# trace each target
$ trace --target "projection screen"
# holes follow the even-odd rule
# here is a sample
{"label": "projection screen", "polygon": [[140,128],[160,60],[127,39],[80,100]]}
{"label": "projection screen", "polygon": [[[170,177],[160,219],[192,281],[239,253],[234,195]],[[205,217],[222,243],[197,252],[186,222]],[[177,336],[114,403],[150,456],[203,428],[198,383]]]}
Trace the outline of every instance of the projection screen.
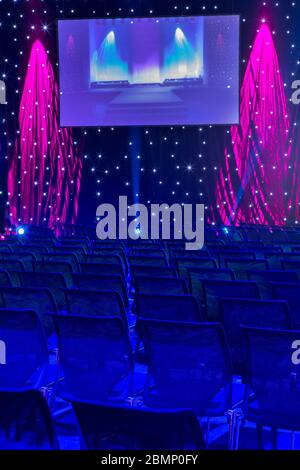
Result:
{"label": "projection screen", "polygon": [[60,103],[60,123],[62,127],[93,126],[159,126],[170,125],[239,124],[239,49],[240,17],[233,16],[210,16],[155,18],[69,20],[58,20]]}

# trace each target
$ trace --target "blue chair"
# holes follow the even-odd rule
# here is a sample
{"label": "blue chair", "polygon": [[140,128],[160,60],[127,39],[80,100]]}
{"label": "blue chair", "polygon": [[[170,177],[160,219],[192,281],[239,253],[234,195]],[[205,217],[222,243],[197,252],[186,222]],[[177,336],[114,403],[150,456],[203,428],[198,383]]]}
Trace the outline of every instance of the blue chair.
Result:
{"label": "blue chair", "polygon": [[182,296],[180,295],[155,295],[139,293],[135,293],[135,312],[138,318],[161,320],[169,320],[185,322],[190,321],[195,322],[199,322],[203,321],[203,316],[195,298],[189,295]]}
{"label": "blue chair", "polygon": [[85,258],[85,262],[88,263],[94,263],[99,264],[110,265],[121,266],[123,270],[127,269],[123,262],[121,257],[117,254],[112,253],[108,252],[109,253],[99,254],[95,255],[95,254],[91,255],[87,255]]}
{"label": "blue chair", "polygon": [[219,303],[217,298],[255,299],[260,299],[258,288],[256,283],[248,281],[233,281],[211,280],[204,280],[203,285],[205,302],[206,314],[208,321],[220,321]]}
{"label": "blue chair", "polygon": [[33,265],[33,271],[39,273],[61,273],[65,275],[70,275],[73,271],[72,265],[67,261],[35,261]]}
{"label": "blue chair", "polygon": [[150,254],[146,256],[129,256],[129,262],[131,267],[142,266],[150,266],[165,267],[169,265],[165,256],[161,257],[162,256],[153,256]]}
{"label": "blue chair", "polygon": [[135,292],[138,293],[150,294],[177,295],[187,295],[188,291],[186,283],[183,279],[179,278],[171,277],[157,277],[139,276],[135,276],[134,281]]}
{"label": "blue chair", "polygon": [[144,397],[145,405],[153,407],[175,409],[179,407],[191,409],[199,416],[221,416],[227,411],[231,404],[232,380],[232,370],[229,350],[223,328],[218,324],[173,322],[150,320],[143,320],[138,323],[139,333],[145,347],[148,365],[148,373]]}
{"label": "blue chair", "polygon": [[34,432],[35,442],[32,448],[56,448],[56,443],[52,420],[46,400],[39,389],[45,384],[48,365],[48,354],[46,337],[38,316],[35,312],[24,310],[16,310],[0,309],[0,339],[5,346],[5,364],[0,365],[0,425],[5,431],[7,440],[1,440],[3,449],[11,449],[10,428],[14,425],[17,442],[23,438],[28,444],[26,431],[30,428],[31,432]]}
{"label": "blue chair", "polygon": [[189,285],[190,291],[196,298],[200,306],[203,308],[205,307],[205,301],[204,294],[203,285],[202,281],[206,280],[234,280],[234,274],[232,270],[226,269],[221,269],[197,268],[193,267],[188,269],[189,281]]}
{"label": "blue chair", "polygon": [[145,249],[130,248],[129,251],[129,256],[132,257],[143,257],[141,258],[148,257],[161,258],[166,259],[166,254],[162,248],[156,247],[158,248],[153,249],[153,248],[149,250],[149,248]]}
{"label": "blue chair", "polygon": [[123,319],[124,323],[127,324],[127,321],[125,307],[119,294],[114,291],[110,292],[73,289],[64,289],[67,309],[68,313],[72,315],[103,316],[118,316]]}
{"label": "blue chair", "polygon": [[125,272],[123,267],[121,264],[117,264],[91,263],[80,263],[80,267],[81,273],[85,274],[106,275],[117,275],[121,276],[125,279]]}
{"label": "blue chair", "polygon": [[253,300],[241,299],[219,298],[220,312],[220,319],[225,331],[229,343],[234,371],[237,375],[244,375],[245,371],[245,348],[244,337],[241,329],[241,325],[256,327],[263,327],[277,329],[292,329],[292,323],[289,308],[287,302],[283,301]]}
{"label": "blue chair", "polygon": [[21,252],[25,253],[26,252],[33,253],[36,255],[38,255],[42,253],[46,253],[48,252],[48,248],[49,247],[38,244],[37,245],[31,244],[28,244],[24,245],[17,245],[13,247],[13,251],[16,253]]}
{"label": "blue chair", "polygon": [[248,280],[256,282],[262,299],[272,299],[273,297],[272,288],[271,283],[275,282],[276,283],[297,283],[299,280],[296,272],[292,272],[284,271],[275,271],[271,270],[267,271],[260,271],[252,270],[247,272]]}
{"label": "blue chair", "polygon": [[255,252],[238,250],[232,251],[228,250],[222,251],[224,250],[216,252],[218,259],[219,267],[222,268],[227,268],[229,267],[225,264],[227,259],[232,261],[235,260],[247,260],[249,263],[249,260],[255,260],[256,258]]}
{"label": "blue chair", "polygon": [[230,269],[234,272],[236,280],[247,280],[247,271],[254,270],[260,270],[265,271],[269,269],[269,266],[267,260],[259,259],[236,259],[224,258],[225,268]]}
{"label": "blue chair", "polygon": [[281,261],[281,265],[283,270],[286,271],[292,271],[297,273],[299,279],[300,277],[300,260],[292,260],[294,259],[288,260],[290,259],[286,259]]}
{"label": "blue chair", "polygon": [[86,400],[96,402],[102,402],[106,400],[123,400],[132,393],[134,364],[127,327],[120,317],[116,317],[68,315],[57,315],[53,317],[59,340],[59,347],[64,375],[64,381],[60,392],[67,401]]}
{"label": "blue chair", "polygon": [[4,270],[10,273],[10,275],[13,275],[14,272],[20,272],[25,271],[25,265],[23,261],[16,259],[11,259],[4,259],[0,260],[0,269],[3,270]]}
{"label": "blue chair", "polygon": [[211,258],[189,258],[186,257],[182,258],[176,258],[176,267],[179,277],[185,279],[188,283],[189,277],[188,273],[191,268],[213,269],[217,269],[217,264],[215,259]]}
{"label": "blue chair", "polygon": [[48,288],[51,292],[59,309],[65,308],[65,300],[63,290],[67,288],[66,280],[63,274],[59,273],[37,272],[19,272],[18,275],[19,283],[21,287],[30,288]]}
{"label": "blue chair", "polygon": [[245,416],[247,420],[256,424],[258,429],[258,447],[263,449],[263,427],[272,427],[272,448],[277,449],[277,429],[284,429],[294,431],[300,431],[300,397],[299,390],[300,386],[299,371],[299,366],[293,364],[292,357],[293,350],[292,346],[295,340],[300,340],[300,331],[290,331],[256,328],[242,327],[246,337],[247,353],[247,384],[245,400]]}
{"label": "blue chair", "polygon": [[277,270],[281,270],[282,268],[282,261],[296,261],[300,259],[300,254],[298,255],[294,253],[269,253],[265,252],[264,254],[269,263],[271,269]]}
{"label": "blue chair", "polygon": [[43,386],[48,364],[48,356],[47,343],[44,331],[38,315],[36,312],[28,310],[0,309],[0,339],[4,342],[6,351],[6,365],[0,367],[0,391],[13,392],[27,391],[34,389],[38,389]]}
{"label": "blue chair", "polygon": [[9,288],[0,288],[0,298],[1,298],[3,307],[10,309],[25,309],[33,311],[38,315],[48,338],[53,334],[53,325],[51,317],[48,315],[55,313],[58,311],[56,303],[49,289],[39,288],[7,287]]}
{"label": "blue chair", "polygon": [[73,280],[73,284],[75,288],[82,290],[102,291],[107,292],[105,291],[117,292],[120,296],[123,302],[126,307],[128,306],[128,299],[127,288],[123,277],[119,275],[108,275],[88,274],[84,273],[78,274],[76,273],[72,275]]}
{"label": "blue chair", "polygon": [[209,258],[210,256],[208,250],[202,249],[203,250],[193,251],[186,250],[183,248],[181,249],[172,249],[170,253],[170,257],[171,259],[176,260],[177,258],[181,259],[186,258],[191,259],[195,258],[198,259]]}
{"label": "blue chair", "polygon": [[[108,247],[110,246],[103,248],[95,248],[93,251],[93,256],[88,258],[90,262],[92,259],[93,261],[91,262],[107,262],[107,258],[106,257],[110,255],[116,255],[121,258],[123,266],[126,272],[128,272],[128,264],[126,255],[124,249],[121,247]],[[105,256],[104,261],[102,257],[102,256],[104,255]]]}
{"label": "blue chair", "polygon": [[172,450],[176,451],[193,450],[204,450],[205,446],[200,425],[194,413],[189,410],[159,410],[136,406],[132,407],[108,404],[97,405],[92,403],[74,402],[73,406],[85,445],[88,450],[148,450]]}
{"label": "blue chair", "polygon": [[[62,262],[62,263],[66,262],[69,263],[72,268],[72,272],[78,272],[79,268],[78,258],[77,258],[76,254],[68,252],[61,252],[59,253],[42,253],[41,256],[41,261],[44,262],[53,262],[57,263]],[[56,272],[61,272],[59,271],[53,271]]]}
{"label": "blue chair", "polygon": [[85,239],[64,238],[59,240],[59,247],[63,250],[72,252],[73,250],[77,251],[81,251],[87,255],[90,251],[90,245],[89,240]]}
{"label": "blue chair", "polygon": [[131,266],[131,272],[133,279],[137,276],[159,277],[177,277],[177,273],[174,267],[168,266],[142,266],[138,265],[136,266]]}
{"label": "blue chair", "polygon": [[295,329],[300,329],[300,283],[272,283],[271,286],[273,293],[273,299],[283,300],[287,301],[289,305],[291,314],[292,322]]}
{"label": "blue chair", "polygon": [[13,283],[12,279],[10,275],[7,271],[4,270],[0,270],[0,287],[12,287]]}

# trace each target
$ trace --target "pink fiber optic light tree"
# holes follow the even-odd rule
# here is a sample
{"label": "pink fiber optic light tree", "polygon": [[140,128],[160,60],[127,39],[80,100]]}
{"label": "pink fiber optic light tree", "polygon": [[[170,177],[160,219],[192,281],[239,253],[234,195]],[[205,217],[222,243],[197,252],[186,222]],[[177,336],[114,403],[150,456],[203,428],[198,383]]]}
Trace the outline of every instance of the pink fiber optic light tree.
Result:
{"label": "pink fiber optic light tree", "polygon": [[263,24],[257,34],[247,66],[241,89],[240,118],[240,126],[232,126],[230,132],[230,143],[226,146],[224,164],[218,175],[216,195],[219,207],[219,213],[224,224],[254,223],[278,225],[283,225],[289,220],[290,206],[290,199],[286,197],[290,168],[289,132],[290,124],[287,102],[272,34],[267,24]]}
{"label": "pink fiber optic light tree", "polygon": [[58,110],[59,108],[58,89],[55,79],[53,69],[43,44],[38,39],[33,45],[31,52],[19,110],[19,134],[12,152],[10,156],[8,180],[10,221],[13,226],[19,223],[40,224],[53,227],[58,223],[75,223],[77,218],[82,166],[82,161],[78,154],[78,149],[74,144],[72,130],[59,128]]}

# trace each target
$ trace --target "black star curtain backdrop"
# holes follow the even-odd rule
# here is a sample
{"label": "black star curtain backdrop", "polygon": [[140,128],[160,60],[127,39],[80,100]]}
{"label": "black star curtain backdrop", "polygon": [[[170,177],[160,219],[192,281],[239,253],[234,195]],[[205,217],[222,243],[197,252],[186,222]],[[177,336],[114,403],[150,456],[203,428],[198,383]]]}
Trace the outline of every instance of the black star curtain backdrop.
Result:
{"label": "black star curtain backdrop", "polygon": [[[102,203],[117,202],[119,195],[128,195],[129,202],[192,203],[205,203],[207,222],[229,224],[254,223],[275,225],[296,224],[300,222],[299,107],[290,103],[292,81],[300,77],[300,10],[298,1],[278,2],[207,1],[141,0],[78,1],[64,0],[1,0],[0,5],[0,79],[5,80],[7,91],[7,106],[1,106],[0,165],[1,186],[0,191],[2,219],[7,227],[23,223],[43,224],[53,226],[57,223],[95,223],[96,206]],[[57,42],[56,20],[66,18],[82,18],[214,14],[233,14],[241,14],[241,125],[232,127],[119,128],[59,129]]]}

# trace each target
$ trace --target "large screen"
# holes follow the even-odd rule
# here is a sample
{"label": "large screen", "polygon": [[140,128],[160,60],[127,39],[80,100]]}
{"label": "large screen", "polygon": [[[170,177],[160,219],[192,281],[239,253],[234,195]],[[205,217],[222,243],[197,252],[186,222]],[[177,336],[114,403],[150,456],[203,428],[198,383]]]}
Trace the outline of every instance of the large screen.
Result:
{"label": "large screen", "polygon": [[71,20],[58,21],[59,45],[60,107],[60,123],[62,127],[91,126],[185,125],[218,124],[238,124],[239,117],[239,16],[203,16],[189,17]]}

